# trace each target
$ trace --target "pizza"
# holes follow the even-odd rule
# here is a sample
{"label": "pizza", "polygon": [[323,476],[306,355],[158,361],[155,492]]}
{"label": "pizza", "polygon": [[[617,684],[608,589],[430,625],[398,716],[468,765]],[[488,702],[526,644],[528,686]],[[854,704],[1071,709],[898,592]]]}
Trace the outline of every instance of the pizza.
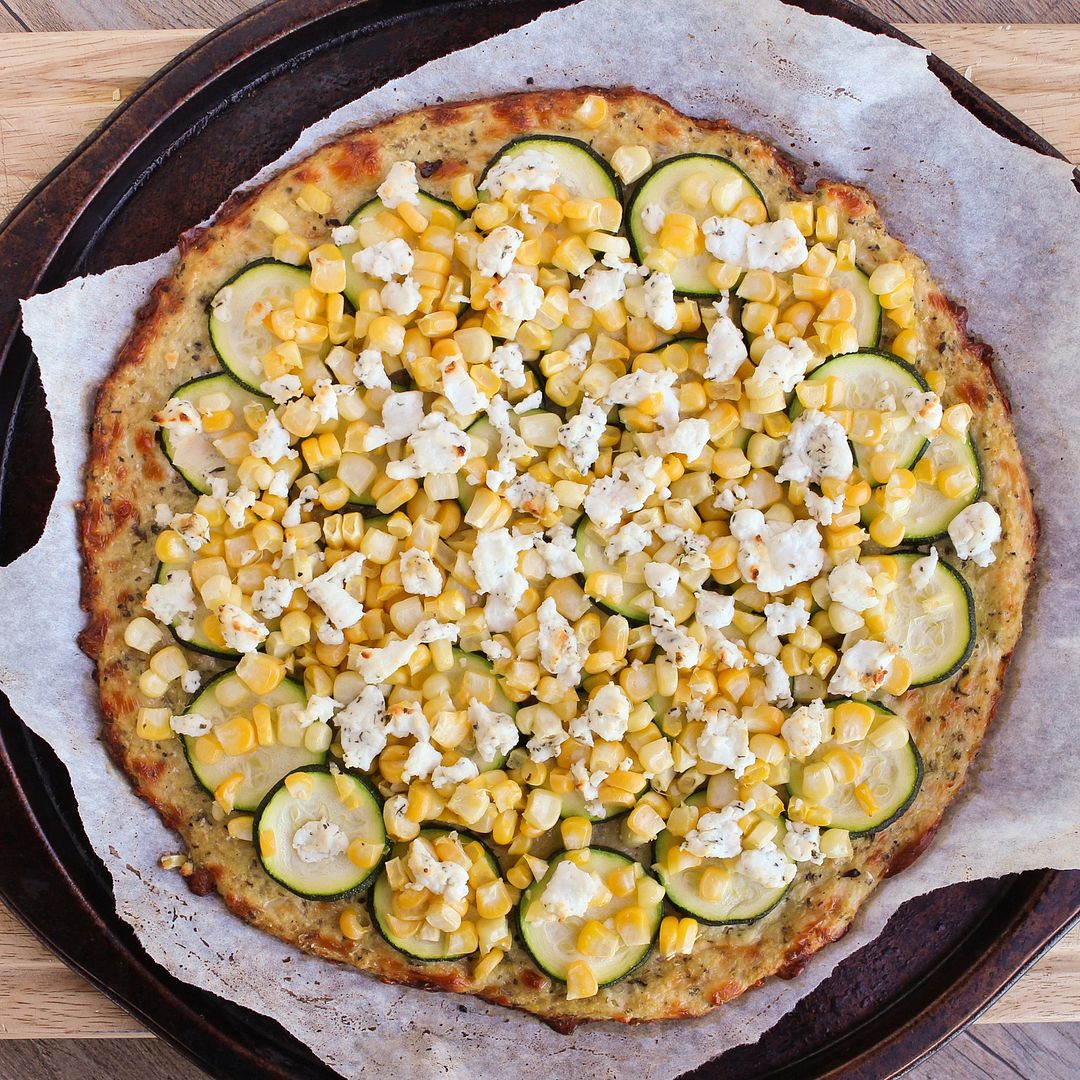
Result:
{"label": "pizza", "polygon": [[774,975],[789,977],[844,931],[880,881],[908,865],[930,842],[994,715],[1032,574],[1037,530],[1026,472],[988,352],[863,189],[828,180],[805,192],[799,167],[768,144],[725,123],[690,118],[636,89],[538,91],[422,109],[343,136],[223,207],[213,223],[183,235],[177,267],[155,287],[98,398],[81,520],[87,653],[96,661],[105,744],[184,848],[163,857],[200,895],[216,890],[239,918],[300,948],[399,984],[472,994],[533,1013],[563,1031],[584,1020],[639,1021],[700,1015]]}

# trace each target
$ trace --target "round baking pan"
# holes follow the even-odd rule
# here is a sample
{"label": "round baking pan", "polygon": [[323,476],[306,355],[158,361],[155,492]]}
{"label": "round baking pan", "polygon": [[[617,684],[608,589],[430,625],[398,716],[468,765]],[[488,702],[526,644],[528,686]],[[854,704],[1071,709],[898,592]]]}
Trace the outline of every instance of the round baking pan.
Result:
{"label": "round baking pan", "polygon": [[[286,149],[305,126],[370,89],[436,57],[524,23],[561,3],[532,0],[398,3],[387,0],[273,0],[200,41],[151,80],[23,200],[0,229],[4,285],[0,303],[0,561],[7,564],[39,536],[55,486],[50,424],[29,344],[18,328],[18,298],[58,286],[74,276],[144,259],[170,247],[181,231],[210,214],[235,186]],[[847,960],[758,1044],[734,1048],[691,1075],[794,1078],[891,1076],[928,1054],[986,1007],[1080,915],[1080,874],[1045,871],[943,889],[903,906],[877,940]],[[21,919],[68,963],[213,1076],[262,1076],[294,1080],[335,1075],[280,1026],[255,1012],[175,980],[151,961],[116,912],[107,874],[82,832],[67,774],[48,747],[35,737],[0,697],[0,894]],[[960,104],[1007,138],[1057,157],[1053,147],[935,58],[930,64]],[[798,6],[880,34],[902,35],[846,0],[798,0]],[[434,999],[432,1007],[453,1007],[448,999]],[[9,612],[7,633],[19,632]]]}

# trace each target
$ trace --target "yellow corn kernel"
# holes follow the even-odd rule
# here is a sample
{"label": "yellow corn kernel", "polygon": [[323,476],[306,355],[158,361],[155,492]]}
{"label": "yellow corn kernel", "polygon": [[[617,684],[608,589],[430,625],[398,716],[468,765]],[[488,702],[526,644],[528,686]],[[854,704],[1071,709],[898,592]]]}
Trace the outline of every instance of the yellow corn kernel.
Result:
{"label": "yellow corn kernel", "polygon": [[260,851],[263,856],[271,856],[275,854],[277,849],[276,838],[275,833],[269,828],[260,830],[258,841]]}
{"label": "yellow corn kernel", "polygon": [[779,208],[777,216],[781,219],[790,219],[794,221],[802,235],[808,238],[814,230],[814,208],[812,203],[807,201],[783,203]]}
{"label": "yellow corn kernel", "polygon": [[235,669],[236,674],[254,694],[263,695],[271,693],[281,682],[285,675],[285,667],[282,660],[260,653],[248,653],[241,658]]}
{"label": "yellow corn kernel", "polygon": [[582,103],[574,113],[574,117],[587,128],[594,129],[599,128],[606,121],[608,114],[608,105],[606,100],[598,95],[591,94],[586,96]]}
{"label": "yellow corn kernel", "polygon": [[513,906],[513,902],[505,884],[500,878],[496,880],[482,885],[476,889],[475,900],[477,912],[482,918],[498,918],[507,914]]}
{"label": "yellow corn kernel", "polygon": [[819,206],[816,211],[815,220],[815,233],[818,240],[827,243],[835,243],[838,238],[838,215],[834,208],[827,206]]}
{"label": "yellow corn kernel", "polygon": [[609,959],[614,956],[619,947],[619,935],[597,919],[590,919],[585,922],[578,933],[575,945],[578,952],[584,955],[600,959]]}
{"label": "yellow corn kernel", "polygon": [[594,996],[598,993],[598,985],[596,977],[588,963],[582,960],[572,962],[568,967],[566,979],[566,997],[567,1001],[588,998]]}
{"label": "yellow corn kernel", "polygon": [[803,771],[802,783],[803,793],[807,799],[816,802],[822,802],[831,794],[835,787],[835,781],[829,766],[821,762],[815,762],[806,766]]}
{"label": "yellow corn kernel", "polygon": [[172,712],[167,708],[141,707],[137,714],[136,733],[140,738],[150,741],[159,741],[171,738],[175,735],[170,724]]}
{"label": "yellow corn kernel", "polygon": [[768,212],[764,202],[756,196],[746,196],[735,206],[732,216],[736,217],[751,225],[761,224],[767,220]]}
{"label": "yellow corn kernel", "polygon": [[218,785],[214,792],[214,798],[218,805],[227,813],[231,813],[234,807],[236,795],[240,787],[244,782],[244,775],[240,772],[235,772],[229,776]]}
{"label": "yellow corn kernel", "polygon": [[869,527],[870,535],[874,542],[884,547],[896,547],[904,540],[904,524],[896,520],[889,515],[883,513],[874,518]]}
{"label": "yellow corn kernel", "polygon": [[865,738],[872,726],[877,714],[871,706],[860,702],[842,702],[833,709],[833,721],[836,741],[840,743],[858,742]]}
{"label": "yellow corn kernel", "polygon": [[920,344],[917,332],[909,328],[900,331],[893,340],[890,348],[893,353],[910,363],[914,363],[918,357]]}
{"label": "yellow corn kernel", "polygon": [[871,815],[875,814],[879,808],[876,800],[870,788],[869,784],[864,782],[856,785],[853,791],[854,796],[866,814]]}
{"label": "yellow corn kernel", "polygon": [[837,783],[845,784],[854,782],[862,769],[862,760],[860,756],[842,746],[838,746],[831,749],[824,754],[822,759],[829,767]]}
{"label": "yellow corn kernel", "polygon": [[300,266],[307,260],[310,249],[310,245],[300,236],[290,233],[283,233],[276,236],[272,242],[271,253],[275,260],[296,266]]}
{"label": "yellow corn kernel", "polygon": [[360,909],[353,907],[346,907],[339,916],[339,928],[344,938],[353,942],[361,939],[367,930],[364,920],[366,916],[362,915]]}
{"label": "yellow corn kernel", "polygon": [[560,831],[564,848],[568,850],[581,849],[589,846],[592,838],[592,823],[585,817],[570,817],[560,821]]}

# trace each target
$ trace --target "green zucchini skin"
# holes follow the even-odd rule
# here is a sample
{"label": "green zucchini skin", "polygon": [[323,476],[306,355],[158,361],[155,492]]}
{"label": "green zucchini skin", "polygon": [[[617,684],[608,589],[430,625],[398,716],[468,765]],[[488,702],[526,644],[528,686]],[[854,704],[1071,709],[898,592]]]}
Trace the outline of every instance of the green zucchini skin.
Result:
{"label": "green zucchini skin", "polygon": [[[474,954],[468,953],[440,956],[425,956],[405,948],[403,943],[384,926],[380,887],[385,877],[385,870],[380,866],[380,872],[372,887],[369,902],[373,924],[380,936],[396,951],[412,960],[427,964],[453,962]],[[470,842],[474,841],[480,844],[493,868],[504,881],[500,865],[488,845],[483,838],[463,828],[432,827],[423,828],[419,835],[432,840],[454,833],[461,839]],[[400,846],[403,852],[408,846],[408,841],[398,844],[388,844],[388,850],[383,862],[393,855],[395,849]]]}
{"label": "green zucchini skin", "polygon": [[[325,893],[304,891],[286,882],[269,868],[259,846],[258,837],[263,817],[274,798],[284,790],[284,776],[268,792],[255,813],[253,828],[256,853],[261,867],[268,876],[290,892],[304,899],[325,902],[361,895],[369,889],[381,870],[391,846],[384,829],[382,855],[374,866],[365,871],[357,871],[365,876],[356,884],[344,890]],[[379,820],[381,825],[381,813],[382,801],[372,784],[363,775],[343,769],[343,773],[347,775],[362,788],[380,814]],[[312,764],[291,770],[289,774],[308,773],[333,779],[327,765]]]}
{"label": "green zucchini skin", "polygon": [[[168,628],[170,633],[179,645],[193,651],[219,660],[236,661],[240,658],[240,654],[227,648],[217,648],[207,643],[201,637],[197,629],[193,640],[184,640],[177,632],[176,625],[169,623]],[[159,562],[158,568],[154,579],[156,583],[165,583],[169,568],[167,564]],[[265,651],[260,647],[259,651]]]}
{"label": "green zucchini skin", "polygon": [[[549,870],[540,881],[535,881],[523,892],[517,908],[517,917],[515,921],[518,939],[536,966],[547,975],[559,983],[565,983],[565,978],[544,964],[534,952],[529,942],[528,931],[525,920],[529,907],[534,900],[538,901],[541,893],[540,887],[548,881],[553,867],[560,861],[568,856],[569,852],[563,851],[555,854],[549,862]],[[613,978],[598,983],[598,987],[602,988],[616,984],[626,978],[641,967],[649,957],[656,943],[662,918],[663,901],[659,902],[655,913],[656,927],[651,941],[642,948],[642,954],[628,967]],[[587,850],[616,858],[624,863],[633,863],[637,861],[619,850],[601,845],[591,844]],[[655,876],[643,867],[645,876],[656,880]]]}

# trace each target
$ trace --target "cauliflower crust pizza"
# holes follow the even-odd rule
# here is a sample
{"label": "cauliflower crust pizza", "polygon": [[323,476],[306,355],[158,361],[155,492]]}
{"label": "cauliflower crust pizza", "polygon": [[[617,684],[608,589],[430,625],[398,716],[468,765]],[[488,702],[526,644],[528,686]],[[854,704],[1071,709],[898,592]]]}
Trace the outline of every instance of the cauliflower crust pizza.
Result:
{"label": "cauliflower crust pizza", "polygon": [[798,168],[767,144],[724,123],[687,118],[654,97],[629,89],[544,91],[428,108],[346,135],[225,206],[213,224],[184,235],[176,270],[157,284],[98,399],[81,521],[88,623],[81,644],[96,662],[107,747],[183,844],[164,859],[201,895],[217,889],[235,915],[292,944],[395,983],[467,993],[533,1013],[563,1031],[584,1020],[640,1021],[700,1015],[774,975],[789,977],[845,930],[878,883],[920,855],[962,783],[997,706],[1033,568],[1037,526],[1007,403],[964,319],[859,188],[827,180],[805,193]]}

